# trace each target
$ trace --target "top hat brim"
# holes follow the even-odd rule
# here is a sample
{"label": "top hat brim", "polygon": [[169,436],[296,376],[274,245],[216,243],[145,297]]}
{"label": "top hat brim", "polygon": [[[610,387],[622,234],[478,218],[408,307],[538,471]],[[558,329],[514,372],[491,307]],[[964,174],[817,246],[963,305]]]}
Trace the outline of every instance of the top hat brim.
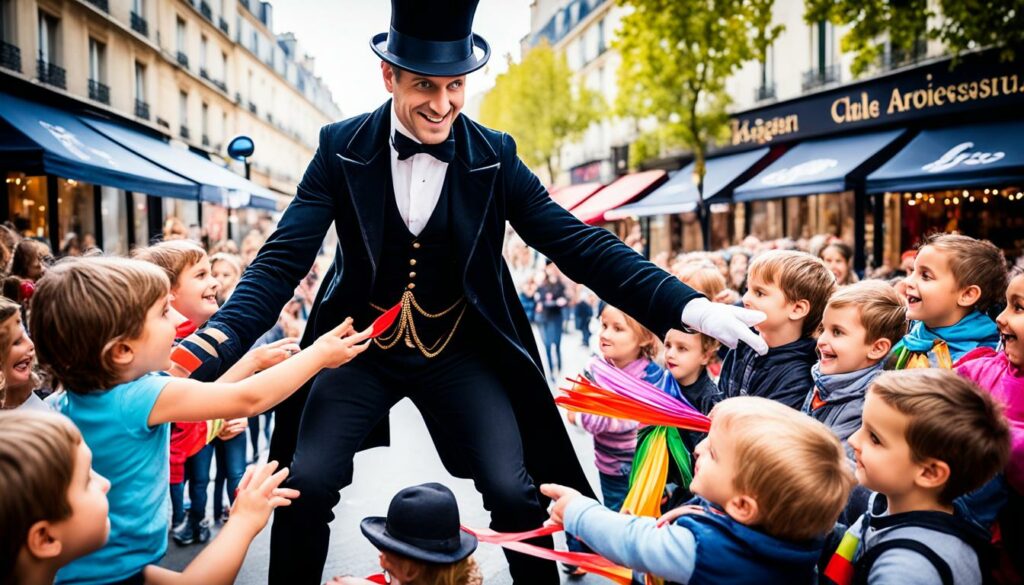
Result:
{"label": "top hat brim", "polygon": [[377,549],[389,551],[418,560],[431,563],[442,564],[454,563],[462,560],[474,552],[478,543],[476,536],[460,529],[460,541],[457,549],[449,553],[426,550],[409,544],[394,537],[387,531],[386,518],[382,517],[368,517],[361,521],[360,526],[362,533]]}
{"label": "top hat brim", "polygon": [[388,32],[376,34],[370,41],[371,48],[376,55],[386,62],[394,66],[420,75],[444,77],[454,77],[464,75],[480,69],[488,62],[491,50],[487,41],[477,34],[472,33],[472,45],[483,51],[483,55],[478,57],[475,50],[465,59],[449,62],[439,62],[400,56],[388,51]]}

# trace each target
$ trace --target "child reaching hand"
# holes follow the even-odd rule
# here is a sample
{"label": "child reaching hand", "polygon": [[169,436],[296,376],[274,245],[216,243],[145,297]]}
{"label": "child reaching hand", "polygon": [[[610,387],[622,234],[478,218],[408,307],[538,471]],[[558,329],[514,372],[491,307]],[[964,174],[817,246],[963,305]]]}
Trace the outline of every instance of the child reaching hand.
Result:
{"label": "child reaching hand", "polygon": [[206,383],[161,374],[169,368],[176,327],[169,317],[170,283],[162,270],[145,262],[113,258],[69,259],[54,266],[39,283],[34,299],[31,328],[36,337],[39,360],[68,391],[62,411],[75,422],[94,454],[94,468],[110,480],[110,540],[104,547],[63,567],[56,578],[61,583],[115,582],[133,578],[164,555],[167,543],[168,460],[169,422],[243,417],[262,412],[284,400],[323,368],[339,367],[366,349],[370,329],[356,333],[348,319],[295,356],[241,381]]}
{"label": "child reaching hand", "polygon": [[[101,549],[111,533],[108,497],[112,483],[91,468],[92,453],[79,431],[68,419],[55,413],[21,411],[0,414],[0,564],[0,584],[51,585],[59,569],[76,559]],[[288,505],[297,492],[279,487],[288,474],[287,468],[275,473],[276,461],[247,472],[240,485],[231,520],[212,543],[180,573],[153,566],[146,567],[143,580],[150,585],[227,585],[234,582],[251,541],[265,526],[274,507]]]}

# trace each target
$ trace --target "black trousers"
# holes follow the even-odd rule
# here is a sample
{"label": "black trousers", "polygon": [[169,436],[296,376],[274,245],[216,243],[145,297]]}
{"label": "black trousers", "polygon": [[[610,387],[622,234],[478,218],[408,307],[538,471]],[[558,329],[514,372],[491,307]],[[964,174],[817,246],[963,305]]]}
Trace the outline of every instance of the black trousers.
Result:
{"label": "black trousers", "polygon": [[[540,526],[547,516],[538,501],[538,493],[524,466],[523,449],[516,418],[496,368],[471,347],[449,347],[441,355],[429,360],[416,352],[400,348],[384,351],[374,347],[342,368],[322,371],[313,383],[302,416],[291,473],[286,485],[302,493],[290,506],[277,509],[272,529],[269,583],[276,585],[319,584],[327,555],[333,509],[340,499],[339,490],[353,482],[353,456],[365,437],[399,400],[406,397],[445,435],[446,442],[457,444],[461,460],[468,464],[477,490],[482,494],[484,507],[491,512],[493,530],[510,532],[528,530]],[[506,550],[513,581],[520,585],[557,584],[559,580],[555,564]],[[550,538],[536,544],[551,547]]]}

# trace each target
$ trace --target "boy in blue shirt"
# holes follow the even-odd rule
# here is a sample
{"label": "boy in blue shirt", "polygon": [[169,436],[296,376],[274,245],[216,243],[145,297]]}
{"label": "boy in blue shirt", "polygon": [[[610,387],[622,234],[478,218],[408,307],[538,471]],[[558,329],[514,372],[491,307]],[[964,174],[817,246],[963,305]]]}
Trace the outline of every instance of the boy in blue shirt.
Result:
{"label": "boy in blue shirt", "polygon": [[[88,258],[65,261],[55,266],[39,281],[33,301],[31,328],[36,337],[38,360],[68,392],[61,411],[75,422],[94,455],[93,468],[110,480],[110,539],[102,549],[70,563],[57,574],[57,583],[106,584],[137,578],[145,566],[158,562],[166,550],[169,461],[169,423],[173,421],[199,421],[250,416],[275,406],[323,368],[338,367],[365,350],[370,329],[356,334],[349,319],[291,359],[237,382],[205,383],[161,374],[169,368],[176,326],[171,317],[168,279],[162,270],[145,262],[114,258]],[[224,379],[237,379],[256,370],[257,366],[244,358],[224,375]]]}

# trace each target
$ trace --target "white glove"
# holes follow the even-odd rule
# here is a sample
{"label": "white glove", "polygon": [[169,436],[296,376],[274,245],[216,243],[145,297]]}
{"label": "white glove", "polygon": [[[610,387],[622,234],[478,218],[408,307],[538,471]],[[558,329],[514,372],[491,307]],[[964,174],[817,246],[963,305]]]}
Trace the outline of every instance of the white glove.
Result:
{"label": "white glove", "polygon": [[742,341],[753,349],[760,355],[765,355],[768,350],[767,344],[751,327],[765,320],[767,316],[762,312],[720,303],[714,303],[705,298],[695,298],[685,305],[681,320],[684,325],[714,338],[730,348],[735,349],[738,341]]}

